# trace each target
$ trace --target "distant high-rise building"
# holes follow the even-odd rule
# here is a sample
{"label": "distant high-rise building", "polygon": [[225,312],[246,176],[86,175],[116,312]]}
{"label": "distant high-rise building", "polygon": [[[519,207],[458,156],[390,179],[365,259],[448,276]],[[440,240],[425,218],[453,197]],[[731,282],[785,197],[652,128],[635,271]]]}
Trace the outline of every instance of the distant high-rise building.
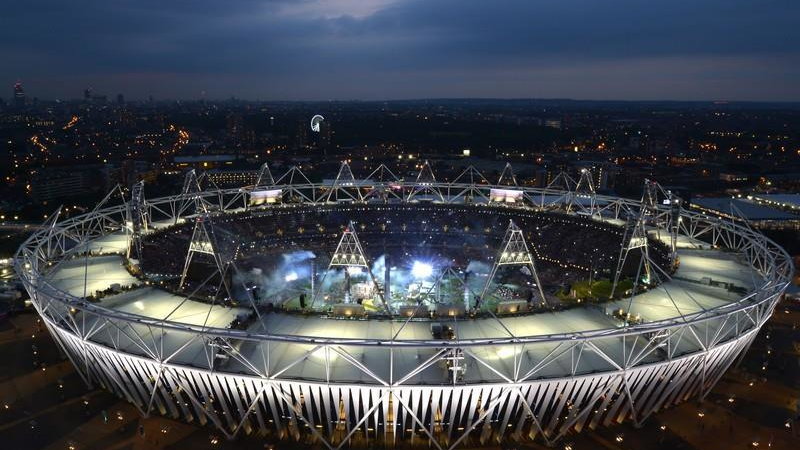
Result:
{"label": "distant high-rise building", "polygon": [[89,88],[87,88],[83,91],[83,95],[84,101],[89,102],[92,100],[92,90],[89,86]]}
{"label": "distant high-rise building", "polygon": [[117,96],[117,104],[121,106],[122,104],[123,106],[125,102],[123,94],[119,93]]}
{"label": "distant high-rise building", "polygon": [[306,148],[309,144],[309,127],[304,121],[299,123],[297,127],[297,131],[295,135],[295,145],[299,148]]}
{"label": "distant high-rise building", "polygon": [[239,134],[242,130],[243,122],[243,117],[239,114],[231,113],[226,116],[227,127],[228,135],[235,135]]}
{"label": "distant high-rise building", "polygon": [[72,166],[68,168],[44,169],[32,172],[30,180],[30,194],[35,201],[42,202],[63,198],[77,197],[106,192],[110,179],[110,165],[93,164],[95,165],[88,165]]}
{"label": "distant high-rise building", "polygon": [[330,122],[327,120],[325,120],[320,123],[319,140],[319,147],[323,152],[323,154],[327,156],[332,149],[332,141],[333,131]]}
{"label": "distant high-rise building", "polygon": [[245,132],[243,115],[235,113],[231,113],[226,117],[227,123],[227,131],[229,139],[237,145],[241,143],[243,139]]}
{"label": "distant high-rise building", "polygon": [[15,107],[19,108],[23,108],[26,103],[26,98],[22,83],[18,81],[14,86],[14,103]]}

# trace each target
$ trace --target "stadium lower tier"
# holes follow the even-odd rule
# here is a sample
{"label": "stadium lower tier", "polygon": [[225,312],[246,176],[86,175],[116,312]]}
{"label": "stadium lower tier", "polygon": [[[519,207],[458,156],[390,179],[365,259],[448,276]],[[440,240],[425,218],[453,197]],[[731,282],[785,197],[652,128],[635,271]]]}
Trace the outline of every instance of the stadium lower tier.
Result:
{"label": "stadium lower tier", "polygon": [[554,442],[568,433],[629,420],[642,422],[655,412],[708,391],[753,339],[755,330],[709,350],[639,367],[561,378],[462,386],[393,386],[299,382],[205,370],[139,357],[83,340],[48,323],[77,365],[86,369],[91,379],[135,405],[143,413],[150,411],[194,423],[214,425],[231,437],[243,433],[299,440],[335,447],[345,443],[369,447],[370,443],[400,440],[423,443],[428,440],[435,448],[443,448],[499,442],[505,438],[534,439],[538,437],[546,442]]}

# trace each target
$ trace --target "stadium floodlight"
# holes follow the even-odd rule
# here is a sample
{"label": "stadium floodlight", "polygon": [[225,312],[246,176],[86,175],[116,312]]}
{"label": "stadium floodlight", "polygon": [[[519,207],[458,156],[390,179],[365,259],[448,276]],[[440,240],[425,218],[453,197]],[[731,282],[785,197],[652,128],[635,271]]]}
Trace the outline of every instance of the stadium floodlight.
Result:
{"label": "stadium floodlight", "polygon": [[433,268],[430,264],[419,261],[414,261],[411,271],[413,277],[417,279],[423,279],[427,278],[431,276],[433,272]]}
{"label": "stadium floodlight", "polygon": [[359,266],[348,266],[346,269],[347,273],[352,276],[353,275],[358,275],[363,273],[363,268]]}
{"label": "stadium floodlight", "polygon": [[324,121],[325,120],[323,116],[318,114],[313,116],[310,123],[312,132],[320,132],[320,123]]}

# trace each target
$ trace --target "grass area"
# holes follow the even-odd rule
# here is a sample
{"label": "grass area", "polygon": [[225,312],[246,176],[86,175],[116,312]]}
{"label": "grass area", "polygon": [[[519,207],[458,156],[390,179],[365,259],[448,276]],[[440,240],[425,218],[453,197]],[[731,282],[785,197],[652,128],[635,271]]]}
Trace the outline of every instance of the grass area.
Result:
{"label": "grass area", "polygon": [[[609,300],[611,296],[613,284],[611,280],[602,279],[593,281],[584,280],[573,283],[571,290],[572,295],[562,292],[560,298],[566,301],[573,299],[580,299],[586,301],[602,301]],[[615,294],[617,296],[633,288],[633,282],[629,279],[623,279],[618,284]]]}

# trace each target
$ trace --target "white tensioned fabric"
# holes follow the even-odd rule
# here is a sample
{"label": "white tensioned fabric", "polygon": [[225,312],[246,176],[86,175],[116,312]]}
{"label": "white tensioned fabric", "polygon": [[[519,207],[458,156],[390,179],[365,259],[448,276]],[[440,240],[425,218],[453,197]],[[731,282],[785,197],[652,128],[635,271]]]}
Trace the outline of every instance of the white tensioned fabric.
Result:
{"label": "white tensioned fabric", "polygon": [[[441,448],[508,438],[541,439],[550,444],[570,432],[629,419],[641,424],[655,411],[694,396],[704,396],[743,351],[772,313],[793,272],[791,260],[782,249],[745,225],[683,210],[679,222],[680,236],[739,254],[758,275],[754,289],[737,300],[687,313],[679,310],[670,318],[615,327],[539,335],[439,340],[364,339],[273,334],[162,320],[108,308],[54,287],[48,276],[60,267],[90,259],[89,253],[125,253],[125,246],[112,250],[95,243],[106,236],[131,234],[127,226],[127,205],[107,207],[101,204],[88,214],[59,222],[58,212],[18,250],[14,266],[44,322],[88,384],[97,383],[137,406],[143,414],[157,413],[214,426],[229,437],[245,432],[312,441],[332,448],[375,441],[408,440]],[[394,202],[412,205],[473,205],[481,214],[572,209],[570,214],[616,223],[641,209],[639,201],[597,195],[590,206],[571,201],[575,194],[551,189],[521,188],[518,205],[489,205],[490,190],[510,187],[468,183],[440,183],[426,177],[417,187],[416,182],[361,180],[359,194],[383,208]],[[201,197],[217,215],[239,213],[249,202],[247,189],[214,190],[146,200],[144,209],[153,228],[175,226],[197,216],[182,205]],[[290,204],[314,207],[329,204],[330,185],[312,183],[295,167],[273,187],[281,193],[281,205],[260,208],[287,208]],[[444,385],[427,375],[432,370],[446,370],[447,358],[457,350],[471,368],[464,380]],[[298,369],[313,358],[322,371],[313,376]],[[280,351],[298,357],[279,358]],[[346,377],[336,371],[347,366]]]}
{"label": "white tensioned fabric", "polygon": [[[427,440],[436,448],[455,447],[462,442],[484,443],[509,437],[555,441],[569,432],[630,420],[641,422],[654,412],[708,391],[754,337],[757,329],[706,352],[692,354],[666,362],[611,372],[551,380],[471,386],[365,386],[287,381],[222,373],[169,364],[116,351],[81,339],[47,322],[75,361],[86,359],[89,375],[106,389],[134,404],[144,414],[154,411],[169,417],[202,424],[213,424],[232,437],[242,432],[300,439],[304,434],[331,448],[347,445],[352,441]],[[316,435],[307,432],[313,427]]]}

